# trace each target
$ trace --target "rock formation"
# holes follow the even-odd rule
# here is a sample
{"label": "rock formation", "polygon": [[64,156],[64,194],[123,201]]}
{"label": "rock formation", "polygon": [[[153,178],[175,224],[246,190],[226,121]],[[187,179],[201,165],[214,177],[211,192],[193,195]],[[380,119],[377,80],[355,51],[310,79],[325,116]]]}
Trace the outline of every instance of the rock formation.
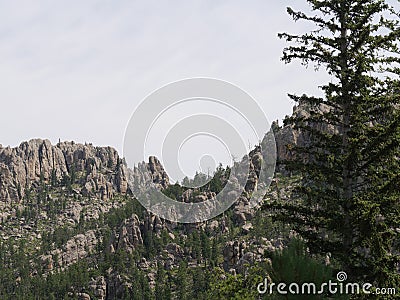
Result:
{"label": "rock formation", "polygon": [[96,231],[90,230],[83,234],[79,234],[68,240],[62,247],[58,249],[52,250],[49,254],[41,256],[41,260],[45,271],[51,271],[59,269],[64,269],[69,266],[73,264],[86,257],[93,252],[97,244],[101,242],[96,236]]}
{"label": "rock formation", "polygon": [[[294,154],[293,150],[293,146],[306,146],[309,142],[309,138],[306,133],[302,132],[298,129],[297,129],[292,125],[286,125],[280,128],[277,120],[272,125],[274,132],[277,149],[277,157],[278,161],[289,160],[293,158]],[[293,112],[291,118],[308,118],[313,113],[320,115],[324,114],[329,112],[329,108],[326,104],[321,104],[315,107],[311,107],[310,105],[303,102],[299,102],[298,105],[293,106]],[[332,125],[320,124],[313,123],[315,124],[307,124],[312,127],[319,130],[329,132],[334,132],[339,130]]]}
{"label": "rock formation", "polygon": [[[66,184],[72,181],[77,184],[74,191],[85,196],[96,197],[105,200],[112,198],[115,193],[127,194],[128,190],[128,170],[124,161],[119,156],[116,150],[110,147],[95,147],[91,144],[79,144],[72,142],[61,142],[54,146],[47,140],[35,139],[22,143],[17,148],[0,147],[0,208],[11,203],[17,203],[23,199],[28,189],[37,187],[42,182],[49,184],[61,183]],[[168,176],[156,157],[149,157],[149,163],[142,163],[140,167],[150,171],[150,180],[164,188],[169,184]],[[140,176],[139,172],[135,172],[135,176]]]}
{"label": "rock formation", "polygon": [[131,218],[124,221],[119,231],[119,235],[118,242],[116,248],[122,248],[131,253],[138,245],[142,245],[143,243],[142,235],[140,229],[140,223],[139,219],[137,215],[133,215]]}

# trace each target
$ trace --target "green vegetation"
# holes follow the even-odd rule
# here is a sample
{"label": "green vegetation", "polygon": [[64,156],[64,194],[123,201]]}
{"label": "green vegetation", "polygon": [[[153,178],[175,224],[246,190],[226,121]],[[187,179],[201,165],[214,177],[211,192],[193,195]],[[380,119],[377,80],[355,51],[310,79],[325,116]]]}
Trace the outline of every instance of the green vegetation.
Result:
{"label": "green vegetation", "polygon": [[287,8],[294,21],[309,21],[315,25],[315,30],[299,36],[286,33],[278,35],[291,44],[284,50],[283,59],[287,64],[298,58],[304,65],[324,69],[333,79],[321,87],[324,97],[290,95],[290,98],[310,108],[310,115],[295,115],[286,119],[284,124],[291,124],[305,135],[309,143],[292,147],[294,158],[285,162],[287,170],[302,177],[295,191],[293,202],[276,201],[268,206],[279,212],[277,219],[292,224],[305,240],[313,253],[331,253],[352,280],[367,281],[377,285],[399,287],[400,278],[396,265],[400,259],[394,252],[400,234],[396,230],[400,222],[399,159],[400,155],[399,74],[399,14],[384,1],[379,0],[357,1],[338,0],[334,1],[307,1],[312,11],[310,15]]}
{"label": "green vegetation", "polygon": [[[300,295],[258,294],[257,286],[266,279],[271,283],[312,283],[318,286],[336,278],[338,271],[346,271],[349,282],[368,282],[380,287],[394,287],[399,293],[400,203],[400,98],[399,65],[400,15],[383,0],[350,1],[346,0],[306,0],[312,11],[311,16],[288,8],[289,15],[296,21],[308,21],[317,26],[315,30],[302,35],[280,34],[290,45],[284,50],[283,59],[287,64],[298,59],[305,65],[325,70],[331,77],[330,82],[322,86],[323,97],[289,95],[308,110],[285,119],[285,124],[302,133],[305,143],[286,146],[292,155],[285,161],[266,195],[264,208],[251,213],[242,207],[232,207],[216,218],[201,224],[175,224],[160,221],[147,213],[142,205],[129,194],[123,195],[116,192],[104,201],[82,189],[89,171],[72,165],[60,180],[55,170],[45,176],[41,172],[40,180],[28,189],[20,203],[13,203],[6,221],[1,217],[0,231],[8,232],[0,242],[0,299],[78,299],[79,293],[86,292],[93,300],[97,297],[90,285],[101,275],[107,282],[107,298],[164,300],[173,299],[348,299],[342,295]],[[162,193],[178,201],[196,201],[202,193],[209,195],[219,194],[227,183],[231,169],[220,165],[213,175],[197,173],[193,179],[185,178],[182,183],[168,186]],[[97,241],[90,251],[61,268],[58,264],[58,250],[63,249],[74,236],[93,231]],[[124,161],[110,157],[96,169],[112,186],[117,180]],[[88,218],[87,209],[108,200],[107,209],[99,209]],[[140,224],[125,222],[135,215],[141,220]],[[21,200],[24,190],[19,184],[15,190]],[[79,202],[77,213],[67,210]],[[281,128],[275,123],[272,130],[277,134]],[[96,161],[88,159],[87,166],[94,165]],[[79,251],[70,245],[73,255]],[[58,222],[63,214],[65,223]],[[190,188],[206,182],[205,186]]]}
{"label": "green vegetation", "polygon": [[188,190],[192,186],[199,186],[198,188],[194,188],[190,200],[193,200],[193,198],[203,192],[211,191],[217,193],[221,192],[225,186],[230,175],[231,170],[229,166],[225,168],[220,164],[215,171],[212,177],[208,175],[201,173],[197,173],[192,180],[186,177],[182,181],[182,185],[178,183],[169,186],[164,190],[162,191],[164,195],[181,202],[181,197],[184,192]]}
{"label": "green vegetation", "polygon": [[[275,283],[284,283],[288,286],[292,283],[297,283],[300,287],[304,283],[314,283],[318,290],[324,282],[328,284],[329,280],[335,281],[334,271],[331,267],[325,266],[323,261],[310,256],[303,241],[293,238],[286,249],[270,253],[271,260],[271,264],[269,267],[269,273],[271,277],[271,281]],[[343,295],[330,295],[328,289],[326,289],[324,294],[318,295],[289,295],[281,298],[290,299],[319,299],[322,297],[326,297],[346,299]],[[278,294],[276,297],[279,299]]]}

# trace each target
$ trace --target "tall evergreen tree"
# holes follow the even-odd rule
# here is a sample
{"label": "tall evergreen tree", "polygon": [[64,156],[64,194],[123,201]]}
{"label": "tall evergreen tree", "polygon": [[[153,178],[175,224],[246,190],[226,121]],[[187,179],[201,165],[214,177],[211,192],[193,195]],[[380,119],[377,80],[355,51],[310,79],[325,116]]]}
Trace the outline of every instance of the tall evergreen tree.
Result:
{"label": "tall evergreen tree", "polygon": [[286,168],[301,178],[290,202],[277,201],[266,206],[276,210],[278,219],[291,223],[300,234],[306,239],[311,250],[317,253],[331,253],[340,263],[351,279],[367,280],[384,286],[397,285],[400,280],[396,265],[399,261],[394,247],[399,238],[400,160],[399,69],[400,55],[399,46],[400,28],[398,12],[382,0],[306,0],[312,12],[308,14],[287,9],[290,16],[296,21],[310,21],[317,27],[314,31],[300,35],[284,33],[278,35],[290,44],[284,50],[282,60],[287,64],[298,58],[304,65],[326,70],[332,81],[322,86],[324,97],[289,95],[290,98],[309,108],[309,113],[294,115],[284,122],[301,131],[307,142],[293,147],[294,158],[285,162]]}
{"label": "tall evergreen tree", "polygon": [[178,299],[186,300],[189,299],[190,295],[189,291],[190,291],[188,271],[188,268],[186,262],[182,261],[179,266],[176,277],[177,300]]}

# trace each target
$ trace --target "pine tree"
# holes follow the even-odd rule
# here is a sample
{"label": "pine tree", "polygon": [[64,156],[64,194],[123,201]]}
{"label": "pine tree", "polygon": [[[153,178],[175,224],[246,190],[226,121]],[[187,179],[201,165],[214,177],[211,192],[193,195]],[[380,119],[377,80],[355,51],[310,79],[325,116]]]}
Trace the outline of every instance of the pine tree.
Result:
{"label": "pine tree", "polygon": [[290,202],[278,201],[268,204],[267,208],[274,208],[278,219],[292,224],[300,235],[305,238],[311,250],[317,253],[331,253],[340,263],[351,279],[357,279],[387,286],[396,285],[400,280],[396,267],[398,261],[394,249],[399,233],[395,231],[399,226],[400,141],[399,88],[400,61],[399,42],[400,33],[399,14],[383,0],[333,0],[329,1],[307,0],[312,12],[310,15],[287,8],[289,15],[296,21],[310,21],[316,26],[316,30],[300,35],[283,33],[278,36],[291,44],[284,49],[282,60],[287,64],[297,59],[307,66],[324,69],[331,77],[331,81],[322,86],[324,97],[288,95],[291,98],[309,108],[309,113],[295,115],[285,120],[285,124],[299,130],[308,142],[303,145],[293,146],[294,158],[284,162],[287,169],[301,178]]}
{"label": "pine tree", "polygon": [[207,291],[209,283],[208,280],[209,272],[204,268],[205,269],[198,267],[197,268],[193,268],[191,271],[192,275],[192,279],[190,280],[194,283],[193,284],[191,291],[191,298],[194,299],[207,299],[206,291]]}
{"label": "pine tree", "polygon": [[51,185],[52,187],[56,187],[57,185],[57,180],[58,182],[56,170],[55,168],[52,168],[51,173]]}
{"label": "pine tree", "polygon": [[201,231],[200,236],[201,242],[201,246],[202,256],[204,260],[205,264],[207,264],[207,262],[210,258],[211,254],[211,249],[209,237],[207,235],[204,231]]}
{"label": "pine tree", "polygon": [[190,294],[189,293],[189,280],[187,266],[186,262],[182,261],[179,265],[178,272],[177,270],[176,280],[177,298],[180,299],[184,300],[189,299]]}
{"label": "pine tree", "polygon": [[212,241],[211,251],[210,256],[211,266],[213,266],[213,267],[218,265],[218,250],[217,237],[215,237]]}
{"label": "pine tree", "polygon": [[158,300],[166,300],[171,299],[169,284],[167,281],[167,276],[166,272],[163,268],[163,267],[159,262],[157,265],[156,283],[155,290],[155,299]]}

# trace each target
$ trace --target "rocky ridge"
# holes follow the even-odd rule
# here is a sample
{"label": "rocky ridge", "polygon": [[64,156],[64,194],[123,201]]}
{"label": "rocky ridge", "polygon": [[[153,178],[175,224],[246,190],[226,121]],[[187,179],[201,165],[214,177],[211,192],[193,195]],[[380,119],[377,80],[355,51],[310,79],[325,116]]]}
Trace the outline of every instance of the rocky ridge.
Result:
{"label": "rocky ridge", "polygon": [[[2,239],[27,237],[40,240],[44,231],[63,226],[77,228],[83,224],[104,217],[113,209],[124,209],[127,197],[131,198],[128,183],[128,176],[133,176],[137,182],[152,182],[162,189],[166,189],[170,186],[168,177],[159,161],[154,157],[150,157],[148,163],[140,163],[131,174],[115,149],[108,147],[95,147],[89,143],[84,145],[71,142],[64,142],[53,145],[47,140],[36,139],[26,142],[15,148],[0,147],[0,214],[2,234]],[[263,157],[257,147],[249,153],[250,165],[249,174],[244,191],[232,208],[232,215],[223,216],[207,222],[178,226],[145,212],[141,216],[134,214],[122,221],[111,233],[110,239],[105,239],[103,228],[95,228],[75,234],[63,243],[40,256],[41,266],[45,273],[54,273],[62,271],[82,260],[91,260],[101,246],[110,255],[125,252],[132,254],[144,247],[150,236],[169,240],[152,260],[144,258],[137,262],[137,267],[146,273],[151,287],[156,287],[156,267],[161,264],[165,270],[176,270],[184,259],[192,267],[202,265],[204,261],[195,250],[184,246],[185,242],[194,232],[206,231],[212,238],[232,233],[234,227],[239,227],[243,236],[251,235],[254,230],[252,220],[257,212],[257,207],[249,208],[249,198],[259,185],[259,171]],[[248,266],[264,259],[264,252],[282,248],[285,241],[269,239],[253,238],[247,239],[233,239],[226,242],[220,253],[222,257],[221,266],[227,272],[234,274],[244,274]],[[111,269],[105,274],[92,278],[88,287],[90,291],[81,290],[78,295],[80,299],[91,299],[90,293],[100,300],[119,295],[132,286],[131,279]],[[305,143],[304,137],[291,126],[285,126],[274,133],[278,151],[278,160],[290,157],[288,150],[292,144]],[[200,192],[195,189],[188,189],[181,195],[180,202],[201,202],[215,197],[215,192],[211,191]],[[20,209],[32,204],[44,207],[34,219],[20,215]],[[49,213],[46,204],[62,202],[53,221],[48,223]],[[44,203],[32,202],[31,192],[36,190],[35,197],[44,191]],[[276,197],[276,191],[270,191],[271,197]],[[272,186],[277,186],[277,180],[273,180]]]}

